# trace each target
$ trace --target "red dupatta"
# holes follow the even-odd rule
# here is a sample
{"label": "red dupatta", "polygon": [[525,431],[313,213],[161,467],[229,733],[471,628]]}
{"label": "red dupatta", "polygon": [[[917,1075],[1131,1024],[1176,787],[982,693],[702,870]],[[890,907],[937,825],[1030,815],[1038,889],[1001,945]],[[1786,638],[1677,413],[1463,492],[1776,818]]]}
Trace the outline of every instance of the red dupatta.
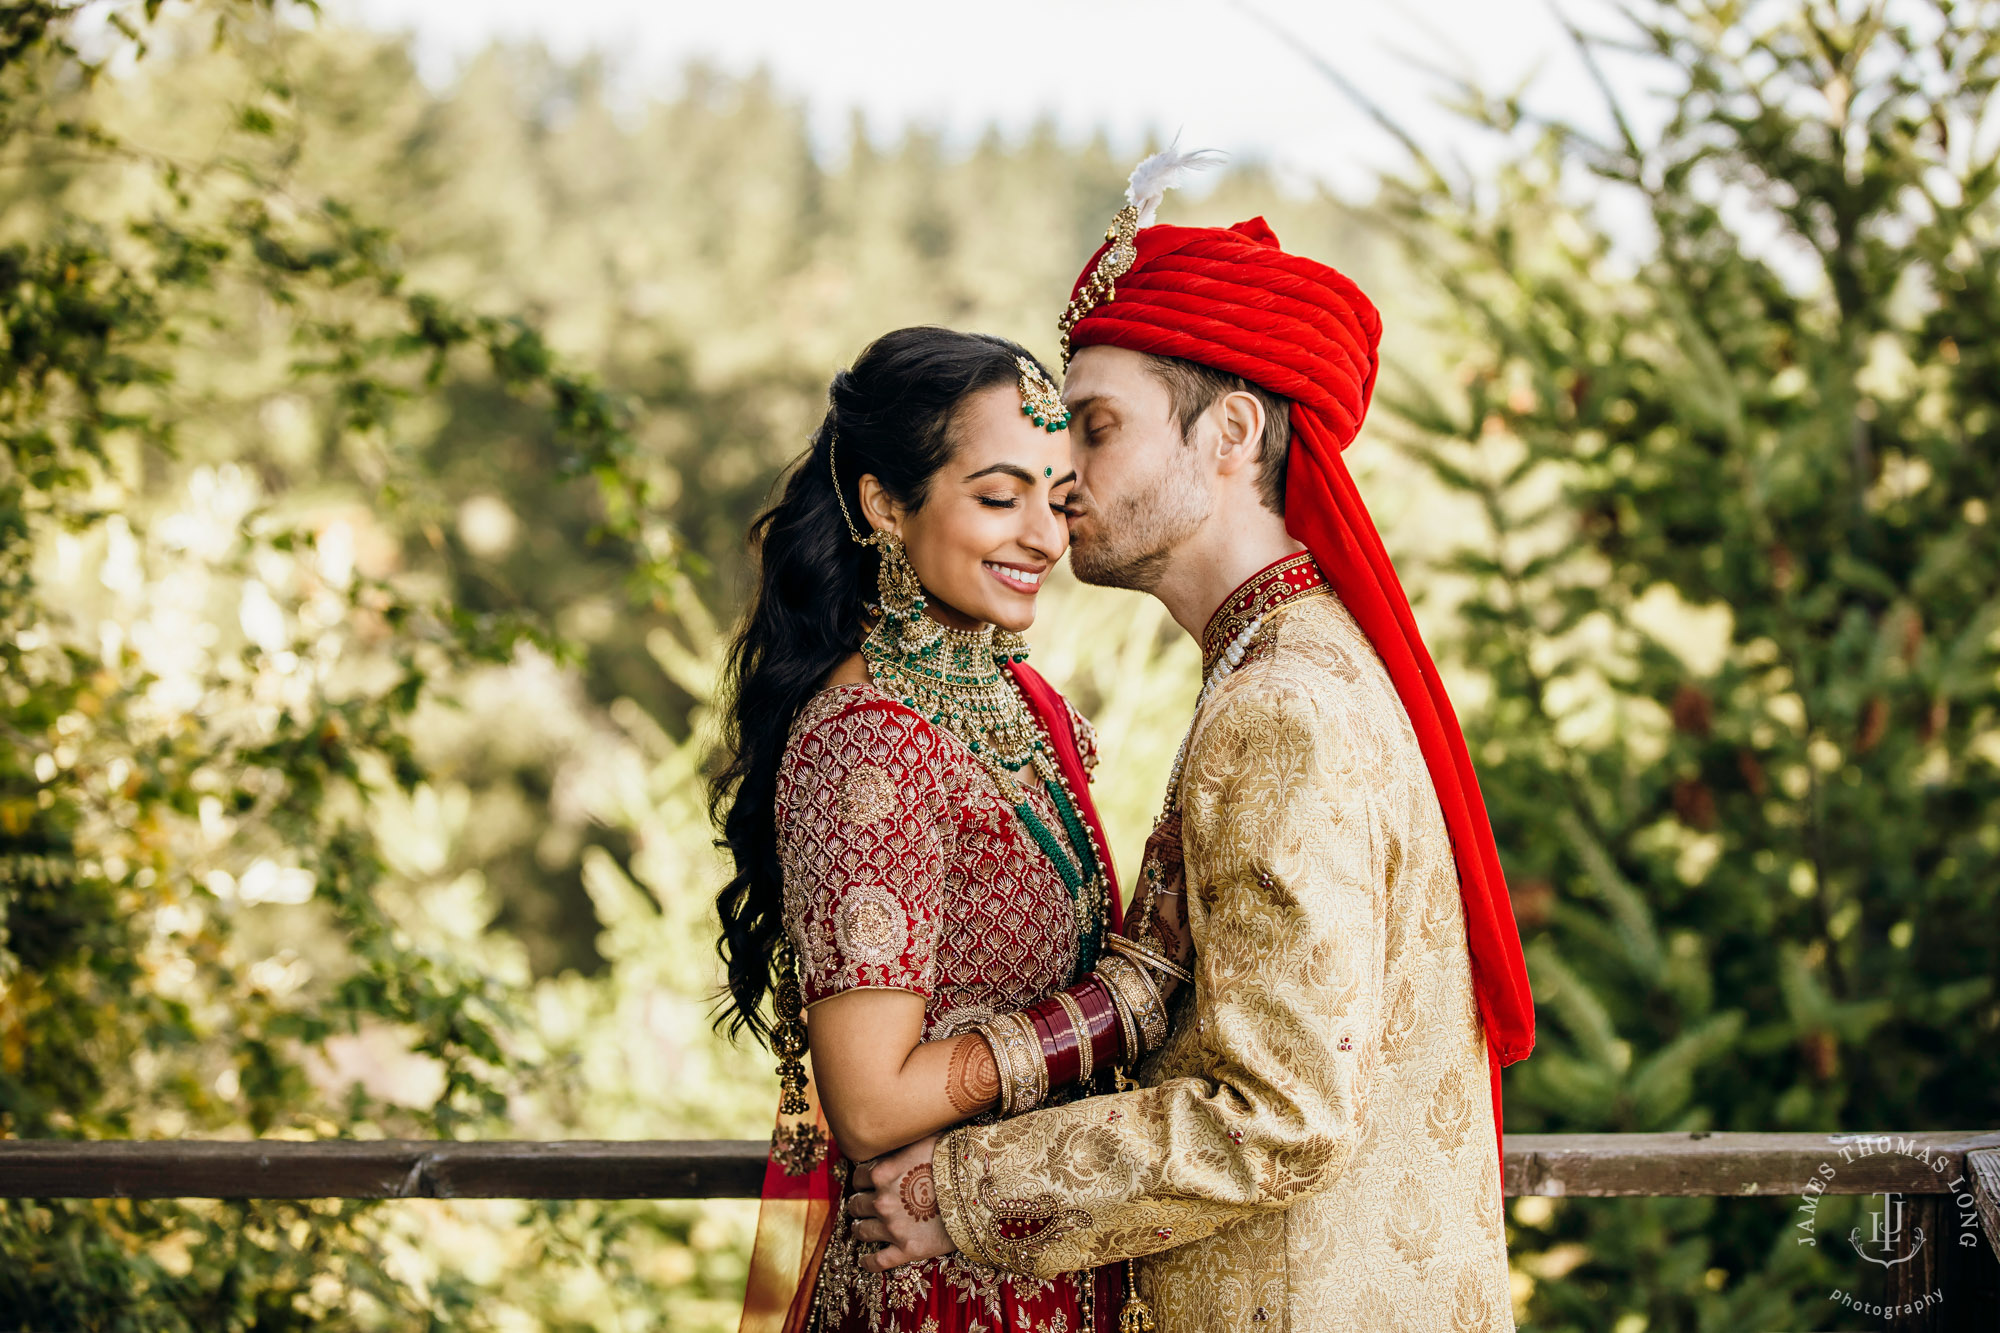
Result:
{"label": "red dupatta", "polygon": [[[807,1114],[795,1117],[778,1116],[776,1134],[815,1131],[826,1148],[821,1160],[802,1174],[790,1174],[773,1153],[768,1157],[739,1333],[804,1333],[821,1264],[839,1216],[840,1159],[821,1109],[808,1055]],[[1123,914],[1107,841],[1089,789],[1088,777],[1063,698],[1039,673],[1019,662],[1007,667],[1050,740],[1055,761],[1077,799],[1109,887],[1110,930],[1121,930]]]}

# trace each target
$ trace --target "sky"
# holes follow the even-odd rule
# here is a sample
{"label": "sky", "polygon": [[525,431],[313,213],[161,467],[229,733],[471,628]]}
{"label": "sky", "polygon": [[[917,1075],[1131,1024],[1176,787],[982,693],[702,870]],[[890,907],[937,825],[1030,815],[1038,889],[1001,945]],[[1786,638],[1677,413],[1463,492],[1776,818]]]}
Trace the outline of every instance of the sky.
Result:
{"label": "sky", "polygon": [[[1047,116],[1069,137],[1105,131],[1114,146],[1137,153],[1150,135],[1262,162],[1295,188],[1322,182],[1348,194],[1366,193],[1374,172],[1400,160],[1396,143],[1314,66],[1314,58],[1330,64],[1430,148],[1461,154],[1476,166],[1483,147],[1435,104],[1443,83],[1422,66],[1468,75],[1493,91],[1528,87],[1537,108],[1601,124],[1602,99],[1570,45],[1550,0],[1427,0],[1421,5],[1388,5],[1375,0],[1015,0],[1001,7],[920,0],[554,0],[335,0],[332,13],[372,27],[411,32],[425,79],[442,86],[468,58],[493,41],[539,40],[561,55],[605,54],[625,95],[638,99],[672,96],[691,60],[738,72],[764,68],[806,105],[823,150],[839,152],[856,111],[879,141],[915,123],[968,143],[992,126],[1017,134]],[[1619,29],[1606,0],[1555,0],[1572,20],[1604,32]]]}

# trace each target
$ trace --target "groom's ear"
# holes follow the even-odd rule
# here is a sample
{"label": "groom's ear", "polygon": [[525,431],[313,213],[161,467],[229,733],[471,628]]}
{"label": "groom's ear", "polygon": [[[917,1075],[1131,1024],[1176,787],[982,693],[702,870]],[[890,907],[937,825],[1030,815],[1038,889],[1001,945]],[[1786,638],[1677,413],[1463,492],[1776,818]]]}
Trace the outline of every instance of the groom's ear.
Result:
{"label": "groom's ear", "polygon": [[1229,477],[1247,468],[1255,469],[1259,462],[1265,427],[1265,407],[1255,394],[1243,391],[1232,391],[1221,396],[1211,407],[1218,431],[1218,472]]}

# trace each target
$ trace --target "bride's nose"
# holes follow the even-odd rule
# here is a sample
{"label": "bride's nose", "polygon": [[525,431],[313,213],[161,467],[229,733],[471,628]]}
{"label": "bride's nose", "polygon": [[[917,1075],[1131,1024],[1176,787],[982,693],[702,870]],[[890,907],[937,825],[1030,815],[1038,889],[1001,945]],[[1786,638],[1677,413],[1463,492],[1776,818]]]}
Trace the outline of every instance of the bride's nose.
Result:
{"label": "bride's nose", "polygon": [[1029,513],[1027,528],[1020,539],[1024,548],[1052,562],[1059,559],[1067,548],[1068,530],[1065,518],[1046,503],[1023,506]]}

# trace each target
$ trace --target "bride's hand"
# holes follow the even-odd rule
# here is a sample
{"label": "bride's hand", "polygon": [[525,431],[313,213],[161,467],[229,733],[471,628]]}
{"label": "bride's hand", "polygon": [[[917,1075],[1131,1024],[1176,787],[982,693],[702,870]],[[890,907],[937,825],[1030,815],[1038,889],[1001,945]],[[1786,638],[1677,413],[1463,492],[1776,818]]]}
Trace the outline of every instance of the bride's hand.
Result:
{"label": "bride's hand", "polygon": [[922,1259],[940,1257],[956,1250],[940,1216],[932,1174],[932,1161],[937,1138],[935,1134],[878,1159],[857,1166],[853,1180],[857,1188],[846,1200],[855,1238],[881,1246],[860,1258],[861,1267],[878,1273]]}
{"label": "bride's hand", "polygon": [[[1143,943],[1158,949],[1183,966],[1189,965],[1193,951],[1186,923],[1184,865],[1181,848],[1179,815],[1175,815],[1150,836],[1141,865],[1157,862],[1164,875],[1157,884],[1149,883],[1141,891],[1152,899],[1151,920]],[[1143,900],[1134,902],[1135,910],[1127,917],[1127,933],[1137,932],[1139,921],[1147,916]]]}

